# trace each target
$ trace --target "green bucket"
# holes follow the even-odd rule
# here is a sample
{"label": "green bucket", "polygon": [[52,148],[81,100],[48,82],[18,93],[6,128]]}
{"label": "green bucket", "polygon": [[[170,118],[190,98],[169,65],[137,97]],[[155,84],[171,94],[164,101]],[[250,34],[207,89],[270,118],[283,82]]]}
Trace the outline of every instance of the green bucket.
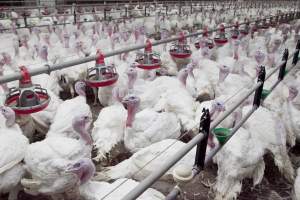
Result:
{"label": "green bucket", "polygon": [[270,90],[264,89],[263,89],[262,93],[262,97],[260,97],[264,100],[270,93]]}
{"label": "green bucket", "polygon": [[222,145],[226,142],[227,138],[231,135],[231,130],[226,128],[215,128],[213,131],[213,133],[216,137],[220,144]]}

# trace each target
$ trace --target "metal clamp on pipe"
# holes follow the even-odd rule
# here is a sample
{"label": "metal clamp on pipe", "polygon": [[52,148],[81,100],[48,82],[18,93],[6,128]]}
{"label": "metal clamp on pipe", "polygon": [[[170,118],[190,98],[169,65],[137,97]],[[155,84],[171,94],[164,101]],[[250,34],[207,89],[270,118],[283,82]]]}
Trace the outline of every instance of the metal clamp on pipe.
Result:
{"label": "metal clamp on pipe", "polygon": [[207,146],[209,136],[210,132],[210,124],[211,120],[209,110],[204,108],[203,107],[202,114],[200,121],[199,133],[201,133],[201,131],[204,135],[204,137],[197,145],[195,160],[194,167],[195,168],[199,171],[204,169],[204,164]]}
{"label": "metal clamp on pipe", "polygon": [[282,59],[283,62],[284,60],[284,62],[280,67],[278,78],[278,80],[283,80],[283,79],[285,75],[287,60],[288,62],[289,53],[288,49],[285,49]]}
{"label": "metal clamp on pipe", "polygon": [[264,66],[260,66],[260,69],[257,82],[261,82],[262,84],[256,89],[253,102],[253,106],[259,107],[261,102],[261,100],[263,89],[265,79],[266,75],[265,67]]}
{"label": "metal clamp on pipe", "polygon": [[299,55],[300,44],[300,40],[298,40],[296,47],[296,52],[294,54],[293,60],[292,64],[295,65],[297,64]]}

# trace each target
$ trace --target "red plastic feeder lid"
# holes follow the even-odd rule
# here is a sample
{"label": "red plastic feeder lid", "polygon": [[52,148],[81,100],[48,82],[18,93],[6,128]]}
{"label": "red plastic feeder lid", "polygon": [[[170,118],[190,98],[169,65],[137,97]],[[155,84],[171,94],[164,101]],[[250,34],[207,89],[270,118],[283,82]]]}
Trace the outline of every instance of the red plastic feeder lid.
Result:
{"label": "red plastic feeder lid", "polygon": [[170,50],[169,52],[172,57],[172,58],[181,59],[185,59],[189,58],[192,54],[193,53],[189,50],[188,50],[185,52],[177,52],[175,48],[174,50]]}
{"label": "red plastic feeder lid", "polygon": [[153,62],[149,64],[143,63],[143,59],[136,61],[138,62],[137,67],[145,70],[150,70],[157,69],[161,67],[161,61],[162,60],[153,58],[152,61]]}
{"label": "red plastic feeder lid", "polygon": [[215,41],[216,45],[221,46],[225,45],[228,41],[228,39],[226,38],[214,38],[214,43]]}
{"label": "red plastic feeder lid", "polygon": [[243,29],[239,31],[241,32],[240,33],[243,35],[248,35],[249,33],[250,32],[244,29]]}
{"label": "red plastic feeder lid", "polygon": [[100,87],[104,87],[112,85],[117,82],[119,75],[116,73],[108,73],[104,75],[107,77],[107,78],[103,80],[96,80],[96,75],[94,74],[89,76],[87,80],[86,81],[87,85],[91,87],[96,87],[96,88]]}
{"label": "red plastic feeder lid", "polygon": [[[42,90],[38,91],[34,91],[29,89],[22,92],[18,90],[17,89],[13,91],[14,93],[9,94],[5,102],[5,105],[13,109],[16,114],[23,114],[23,115],[35,113],[41,111],[47,107],[49,103],[51,98],[50,97],[44,89],[40,88]],[[26,106],[26,102],[28,103]]]}
{"label": "red plastic feeder lid", "polygon": [[224,24],[220,24],[219,29],[220,32],[225,32],[225,28]]}
{"label": "red plastic feeder lid", "polygon": [[47,90],[40,87],[40,85],[32,85],[31,78],[29,73],[26,67],[22,66],[21,65],[20,70],[22,77],[19,83],[20,87],[21,88],[10,88],[9,93],[6,98],[5,105],[11,108],[15,111],[16,114],[29,114],[41,111],[47,107],[51,99],[47,92]]}
{"label": "red plastic feeder lid", "polygon": [[204,27],[203,32],[202,36],[203,34],[203,37],[208,37],[208,28],[206,27]]}
{"label": "red plastic feeder lid", "polygon": [[104,58],[104,54],[99,50],[97,50],[96,57],[96,66],[89,69],[88,68],[86,82],[88,86],[93,87],[104,87],[112,85],[117,82],[119,76],[117,72],[116,71],[114,66],[105,66]]}
{"label": "red plastic feeder lid", "polygon": [[180,32],[180,36],[179,34],[180,37],[178,41],[180,43],[185,43],[185,36],[183,32]]}
{"label": "red plastic feeder lid", "polygon": [[146,41],[145,53],[146,52],[147,52],[151,53],[152,51],[152,44],[148,38]]}
{"label": "red plastic feeder lid", "polygon": [[96,68],[91,68],[88,73],[88,77],[86,81],[87,85],[91,87],[104,87],[112,85],[117,82],[119,78],[119,74],[113,71],[112,72],[110,71],[102,74],[102,77],[103,75],[104,79],[100,80],[96,78],[96,74],[89,75],[89,73],[96,70]]}

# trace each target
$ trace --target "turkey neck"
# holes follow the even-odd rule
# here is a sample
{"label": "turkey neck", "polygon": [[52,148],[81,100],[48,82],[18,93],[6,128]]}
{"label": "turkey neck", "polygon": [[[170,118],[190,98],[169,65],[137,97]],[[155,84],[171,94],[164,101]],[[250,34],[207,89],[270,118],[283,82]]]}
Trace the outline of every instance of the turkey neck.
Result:
{"label": "turkey neck", "polygon": [[239,57],[238,53],[239,45],[234,45],[234,59],[237,60],[238,60]]}
{"label": "turkey neck", "polygon": [[220,69],[219,72],[219,78],[218,83],[223,83],[228,75],[229,75],[229,71],[228,70]]}
{"label": "turkey neck", "polygon": [[15,114],[12,114],[6,117],[6,122],[5,123],[7,127],[12,127],[15,123]]}
{"label": "turkey neck", "polygon": [[76,123],[73,128],[80,136],[82,140],[84,140],[87,145],[91,145],[92,143],[92,139],[90,135],[86,129],[85,126],[86,124],[83,122],[79,122],[81,123]]}
{"label": "turkey neck", "polygon": [[183,71],[180,71],[178,75],[178,78],[181,83],[185,86],[186,86],[186,82],[188,74]]}
{"label": "turkey neck", "polygon": [[132,124],[134,120],[137,110],[137,107],[139,106],[135,105],[128,104],[127,109],[127,114],[126,127],[132,127]]}
{"label": "turkey neck", "polygon": [[92,178],[95,172],[95,166],[94,168],[93,164],[88,164],[84,166],[79,178],[80,180],[80,184],[84,184],[85,183],[91,178]]}

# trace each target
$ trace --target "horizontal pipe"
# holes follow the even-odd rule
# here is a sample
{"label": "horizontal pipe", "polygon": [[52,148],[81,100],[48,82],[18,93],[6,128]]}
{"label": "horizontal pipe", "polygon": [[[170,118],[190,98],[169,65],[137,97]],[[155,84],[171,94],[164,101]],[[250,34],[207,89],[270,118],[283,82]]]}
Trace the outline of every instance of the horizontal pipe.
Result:
{"label": "horizontal pipe", "polygon": [[[32,6],[21,6],[7,7],[2,9],[5,11],[19,10],[32,9],[38,9],[47,7],[50,8],[62,7],[66,8],[70,7],[71,9],[73,5],[71,4],[55,4],[57,5]],[[121,2],[123,3],[115,3],[101,4],[97,3],[91,4],[82,4],[78,3],[74,5],[77,7],[92,7],[96,6],[107,7],[118,5],[119,6],[124,6],[125,4],[134,5],[132,6],[141,5],[137,2],[132,3],[126,2],[127,3]],[[175,5],[179,2],[173,1],[159,1],[159,3],[157,4],[164,5]],[[148,2],[143,2],[143,5],[151,5],[155,4],[154,0],[153,2],[146,1]],[[206,2],[206,4],[203,4],[199,6],[205,7],[212,6],[208,4],[207,3],[209,2]],[[189,1],[186,2],[190,3]],[[209,3],[213,3],[211,2],[210,2]],[[195,2],[197,2],[196,0]]]}
{"label": "horizontal pipe", "polygon": [[176,185],[170,193],[166,196],[165,200],[175,200],[180,193],[180,189],[179,186]]}
{"label": "horizontal pipe", "polygon": [[[212,159],[222,148],[234,135],[239,129],[248,119],[255,111],[258,108],[255,106],[254,105],[250,111],[248,111],[248,112],[236,126],[231,130],[230,135],[224,143],[225,144],[221,145],[217,144],[216,147],[209,152],[205,159],[205,165],[207,165]],[[176,185],[167,196],[166,200],[174,200],[180,194],[180,190],[178,185]],[[198,169],[193,169],[193,179],[198,175],[201,170],[197,168]]]}
{"label": "horizontal pipe", "polygon": [[[95,55],[87,57],[76,59],[75,60],[57,64],[51,65],[53,66],[48,66],[46,70],[45,71],[45,67],[35,68],[37,69],[28,70],[31,76],[32,76],[44,73],[48,73],[55,70],[60,69],[66,68],[81,64],[88,62],[94,61],[96,59],[96,55]],[[140,45],[136,45],[126,48],[124,48],[107,53],[104,53],[104,57],[109,57],[141,49],[145,48],[147,46],[144,44]],[[1,84],[21,79],[21,75],[20,72],[15,72],[17,73],[10,74],[3,77],[0,77],[0,84]],[[173,37],[163,40],[157,41],[152,43],[152,46],[156,46],[162,44],[171,42],[179,40],[182,36],[176,36],[178,37]],[[200,35],[204,32],[202,31],[198,31],[200,32],[197,32],[185,35],[186,38],[193,37]],[[216,31],[219,29],[213,29],[206,32],[211,33]],[[271,18],[275,16],[270,16],[263,19],[259,20],[258,21]],[[225,27],[226,29],[234,27],[234,25],[230,25],[230,26]],[[251,23],[257,21],[257,20],[253,21],[249,22]],[[244,23],[239,24],[242,25],[246,23]]]}
{"label": "horizontal pipe", "polygon": [[248,111],[246,115],[243,117],[241,121],[237,123],[235,127],[230,131],[230,135],[226,141],[225,141],[223,145],[217,145],[217,147],[213,149],[213,150],[209,152],[205,159],[205,164],[207,165],[213,158],[222,148],[234,135],[249,118],[257,109],[258,108],[257,106],[253,106],[250,111]]}
{"label": "horizontal pipe", "polygon": [[148,176],[124,197],[123,196],[122,200],[133,200],[137,198],[139,196],[157,180],[162,176],[174,165],[196,145],[204,138],[204,134],[200,133],[197,135],[188,143],[175,154],[164,162],[166,163]]}
{"label": "horizontal pipe", "polygon": [[[28,16],[26,17],[27,19],[48,17],[52,17],[54,15],[41,15],[39,16]],[[96,11],[95,13],[91,12],[85,12],[81,13],[77,12],[78,15],[82,15],[97,14],[95,15],[99,14],[103,14],[99,12],[97,13]],[[71,14],[61,14],[58,16],[73,16],[73,13],[69,13]],[[109,11],[108,14],[113,13],[117,13],[122,12],[121,10],[119,11]],[[12,18],[0,18],[0,22],[2,20],[9,20]],[[19,17],[14,19],[18,20],[22,20],[25,18],[23,17]],[[136,10],[128,10],[131,11],[142,11],[145,9],[136,9],[138,10],[134,9]],[[104,10],[107,7],[103,7]],[[191,5],[186,5],[189,6]],[[229,9],[231,8],[226,8]]]}
{"label": "horizontal pipe", "polygon": [[[219,116],[218,118],[211,123],[210,132],[215,128],[228,116],[246,100],[254,91],[261,86],[262,82],[258,82],[246,93],[240,98],[238,102],[233,105]],[[258,107],[257,106],[253,106],[251,110],[245,115],[241,121],[237,123],[235,127],[232,129],[230,137],[227,139],[223,145],[219,145],[210,152],[208,154],[205,160],[205,164],[206,164],[212,160],[212,159],[220,150],[230,139],[247,120],[255,111]],[[145,179],[136,187],[127,194],[122,200],[134,200],[140,195],[148,188],[157,180],[161,177],[154,179],[153,178],[150,173],[150,175]],[[174,199],[174,194],[179,194],[179,193],[178,189],[173,189],[169,197]],[[187,143],[185,147],[188,146],[188,148],[192,149],[197,143],[195,144],[193,143],[194,146],[190,148],[192,144],[191,142],[195,140],[193,139],[188,143]],[[194,170],[193,176],[195,177],[199,172],[199,170]],[[173,161],[174,163],[175,158],[175,156],[169,159]],[[269,73],[269,78],[273,73],[274,75],[274,72],[270,72],[272,73]],[[181,153],[183,149],[180,149],[177,153]],[[146,188],[144,184],[141,184],[145,181],[147,186]],[[293,66],[288,70],[290,70],[295,67],[295,65],[291,65]],[[181,159],[182,157],[186,155],[185,153],[184,155],[177,160],[177,161]],[[203,134],[201,134],[202,138],[199,142],[203,139]],[[173,165],[169,167],[171,168]],[[156,172],[157,174],[160,172]],[[168,166],[170,165],[165,165]]]}
{"label": "horizontal pipe", "polygon": [[[226,118],[237,108],[250,96],[252,95],[254,91],[261,86],[262,82],[257,82],[254,86],[243,95],[237,102],[224,112],[211,123],[210,132],[215,128]],[[136,187],[125,196],[122,200],[134,200],[140,195],[148,188],[158,179],[161,177],[153,176],[151,174],[145,179]],[[203,139],[203,134],[199,134],[202,136],[200,141],[198,137],[196,137],[200,135],[198,135],[194,138],[188,143],[187,143],[185,147],[179,150],[176,154],[176,155],[169,159],[172,163],[176,163],[175,160],[179,161],[185,154],[182,156],[178,158],[177,155],[182,155],[183,150],[185,153],[187,149],[191,149]],[[239,123],[232,129],[231,134],[232,134],[226,142],[230,139],[233,135],[243,124],[252,114],[257,108],[258,107],[254,106]],[[209,153],[205,161],[205,163],[209,162],[209,161],[222,147],[223,146],[219,146]],[[166,166],[170,168],[174,165],[169,165],[168,161],[166,161],[166,165],[164,165],[163,171],[165,172],[167,171]],[[155,172],[152,174],[158,175],[163,170],[160,170]],[[275,72],[271,72],[268,76],[270,77]],[[174,193],[177,191],[173,191]],[[194,142],[197,141],[196,143]],[[192,147],[190,146],[193,145]],[[164,174],[163,172],[162,175]]]}
{"label": "horizontal pipe", "polygon": [[[157,180],[184,156],[195,146],[204,138],[204,135],[201,133],[197,135],[182,148],[183,149],[178,150],[176,154],[166,161],[164,165],[156,171],[155,171],[144,179],[144,180],[126,195],[122,200],[133,200],[137,198],[139,196]],[[211,125],[210,130],[211,131],[215,128],[229,115],[238,107],[242,104],[244,100],[248,98],[262,83],[263,82],[257,82],[253,87],[253,88],[248,91],[238,102],[233,105],[227,110],[221,114],[222,115],[215,120],[214,120]]]}

